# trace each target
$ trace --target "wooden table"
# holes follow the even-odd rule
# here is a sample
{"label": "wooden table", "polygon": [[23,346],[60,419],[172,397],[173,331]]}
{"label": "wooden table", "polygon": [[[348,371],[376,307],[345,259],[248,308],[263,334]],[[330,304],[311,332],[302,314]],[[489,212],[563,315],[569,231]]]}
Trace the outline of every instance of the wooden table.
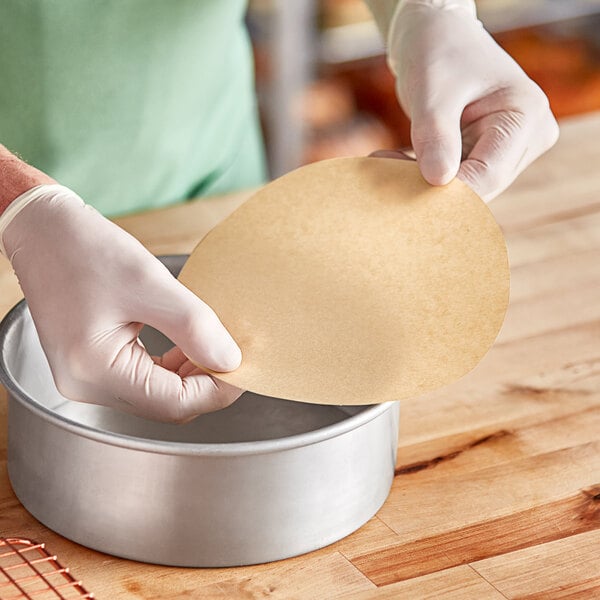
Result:
{"label": "wooden table", "polygon": [[[353,535],[325,549],[277,563],[234,569],[185,569],[158,567],[118,559],[83,548],[53,533],[29,516],[11,491],[6,472],[6,402],[4,392],[0,401],[0,535],[24,536],[43,541],[99,599],[285,599],[456,598],[493,599],[600,598],[600,142],[600,113],[565,121],[559,144],[521,176],[511,189],[492,203],[492,208],[506,235],[512,267],[511,303],[504,326],[495,346],[473,372],[445,390],[403,403],[397,469],[391,495],[376,517]],[[245,197],[237,195],[120,219],[120,224],[140,238],[155,253],[189,252],[200,236]],[[4,262],[0,272],[0,309],[3,314],[20,296]]]}

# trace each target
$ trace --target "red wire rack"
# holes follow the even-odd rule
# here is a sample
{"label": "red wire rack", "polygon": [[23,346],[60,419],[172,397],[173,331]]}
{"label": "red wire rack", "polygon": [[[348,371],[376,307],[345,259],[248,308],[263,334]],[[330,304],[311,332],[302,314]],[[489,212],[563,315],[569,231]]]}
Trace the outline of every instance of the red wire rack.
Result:
{"label": "red wire rack", "polygon": [[76,580],[71,574],[68,568],[61,565],[57,559],[57,555],[51,555],[46,549],[44,543],[38,543],[28,539],[0,537],[0,600],[68,600],[76,598],[91,599],[95,596],[84,588],[81,581]]}

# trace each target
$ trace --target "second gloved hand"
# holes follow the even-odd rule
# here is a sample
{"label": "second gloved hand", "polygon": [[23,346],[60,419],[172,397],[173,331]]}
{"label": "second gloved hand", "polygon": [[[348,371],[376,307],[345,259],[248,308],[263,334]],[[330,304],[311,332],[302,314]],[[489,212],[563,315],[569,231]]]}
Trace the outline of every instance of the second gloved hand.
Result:
{"label": "second gloved hand", "polygon": [[420,168],[426,180],[437,185],[447,183],[457,175],[467,183],[484,199],[490,200],[506,188],[523,169],[554,144],[558,136],[558,128],[545,95],[508,54],[500,48],[476,18],[474,1],[470,0],[400,0],[387,32],[388,61],[396,77],[396,90],[400,103],[411,120],[411,138]]}
{"label": "second gloved hand", "polygon": [[[156,420],[183,422],[203,413],[225,407],[241,395],[241,390],[216,380],[193,366],[185,357],[217,372],[236,369],[241,360],[240,350],[212,310],[170,274],[167,269],[134,238],[86,204],[73,192],[59,185],[44,185],[29,191],[11,205],[7,212],[21,204],[22,208],[5,226],[2,238],[6,254],[10,259],[26,298],[58,389],[68,398],[110,406]],[[153,359],[137,338],[143,323],[151,325],[173,340],[178,346],[160,359]]]}

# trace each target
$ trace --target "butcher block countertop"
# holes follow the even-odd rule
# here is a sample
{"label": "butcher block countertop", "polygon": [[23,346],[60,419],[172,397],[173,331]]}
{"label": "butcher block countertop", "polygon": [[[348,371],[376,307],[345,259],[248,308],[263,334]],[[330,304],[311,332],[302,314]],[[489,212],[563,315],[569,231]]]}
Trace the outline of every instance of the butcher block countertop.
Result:
{"label": "butcher block countertop", "polygon": [[[510,189],[490,205],[506,236],[512,270],[511,303],[498,341],[477,368],[459,382],[435,393],[402,402],[397,468],[391,494],[379,513],[353,535],[320,551],[275,563],[230,569],[184,569],[152,566],[115,558],[78,546],[45,528],[25,511],[11,490],[6,471],[6,394],[0,394],[0,535],[31,538],[43,542],[100,600],[127,599],[166,600],[178,598],[315,600],[339,598],[361,600],[376,598],[494,599],[600,598],[600,113],[564,121],[559,144],[527,170]],[[241,194],[118,219],[121,224],[157,254],[190,252],[200,237],[248,195]],[[21,295],[5,260],[0,265],[0,312],[5,313]]]}

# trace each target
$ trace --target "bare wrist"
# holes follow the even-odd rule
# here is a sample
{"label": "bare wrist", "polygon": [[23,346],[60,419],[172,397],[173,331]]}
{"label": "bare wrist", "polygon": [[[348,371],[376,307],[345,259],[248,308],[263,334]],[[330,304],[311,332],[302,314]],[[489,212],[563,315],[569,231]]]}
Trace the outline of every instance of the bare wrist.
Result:
{"label": "bare wrist", "polygon": [[0,144],[0,214],[2,214],[9,204],[16,198],[28,190],[36,186],[46,184],[53,184],[57,182],[46,174],[25,162],[9,151],[7,148]]}

